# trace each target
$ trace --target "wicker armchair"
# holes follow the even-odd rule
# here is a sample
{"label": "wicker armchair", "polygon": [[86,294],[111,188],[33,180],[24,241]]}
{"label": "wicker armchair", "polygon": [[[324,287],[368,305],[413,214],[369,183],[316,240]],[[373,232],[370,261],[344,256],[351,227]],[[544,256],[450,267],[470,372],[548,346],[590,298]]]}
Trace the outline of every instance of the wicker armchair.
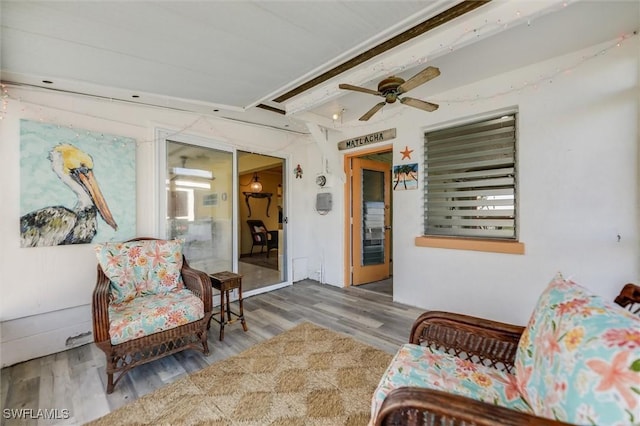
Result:
{"label": "wicker armchair", "polygon": [[[98,263],[97,270],[97,282],[93,294],[93,302],[92,307],[94,342],[106,354],[107,393],[112,393],[117,382],[132,368],[187,349],[199,350],[208,356],[209,351],[207,341],[207,329],[212,313],[212,290],[209,276],[205,273],[191,268],[183,256],[181,273],[185,288],[189,290],[202,301],[204,308],[204,317],[198,320],[172,328],[139,337],[116,344],[112,343],[110,331],[109,305],[112,299],[111,288],[111,281]],[[128,241],[156,240],[152,238],[138,238]],[[113,375],[119,373],[115,379]]]}
{"label": "wicker armchair", "polygon": [[[414,387],[401,387],[391,391],[384,400],[375,418],[371,421],[370,425],[446,425],[450,426],[463,425],[566,425],[567,423],[537,416],[438,390]],[[408,343],[425,346],[456,356],[468,359],[476,363],[513,373],[515,356],[520,337],[525,329],[524,327],[453,313],[433,311],[424,313],[414,321]],[[620,305],[635,313],[640,313],[630,308],[640,304],[640,286],[627,284],[615,300]]]}
{"label": "wicker armchair", "polygon": [[249,226],[252,238],[252,245],[250,253],[252,257],[254,247],[259,246],[262,253],[265,247],[267,250],[267,257],[269,257],[270,250],[274,249],[278,250],[279,243],[278,238],[278,230],[267,230],[262,220],[247,220],[248,227]]}
{"label": "wicker armchair", "polygon": [[629,311],[636,315],[640,316],[640,286],[630,283],[629,283],[624,286],[619,295],[615,298],[615,302]]}

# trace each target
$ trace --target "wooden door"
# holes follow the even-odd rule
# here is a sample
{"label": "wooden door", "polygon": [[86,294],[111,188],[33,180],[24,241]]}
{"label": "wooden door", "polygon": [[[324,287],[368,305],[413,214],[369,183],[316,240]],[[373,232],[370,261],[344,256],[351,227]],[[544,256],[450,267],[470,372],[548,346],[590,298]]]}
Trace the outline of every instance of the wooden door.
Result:
{"label": "wooden door", "polygon": [[357,158],[352,158],[352,189],[351,193],[352,231],[352,285],[358,285],[386,279],[390,276],[390,255],[391,233],[390,221],[391,173],[389,163]]}

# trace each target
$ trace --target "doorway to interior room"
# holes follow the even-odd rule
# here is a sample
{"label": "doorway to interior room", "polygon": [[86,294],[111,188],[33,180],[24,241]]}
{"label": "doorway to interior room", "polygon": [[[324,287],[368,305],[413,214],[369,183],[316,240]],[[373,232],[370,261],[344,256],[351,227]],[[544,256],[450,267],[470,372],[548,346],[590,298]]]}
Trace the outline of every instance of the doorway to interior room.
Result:
{"label": "doorway to interior room", "polygon": [[284,213],[285,160],[277,157],[238,151],[237,155],[238,167],[238,197],[239,203],[238,216],[238,269],[243,278],[243,293],[247,294],[286,281],[285,230],[286,217]]}
{"label": "doorway to interior room", "polygon": [[345,156],[345,172],[350,178],[347,186],[346,197],[347,230],[346,249],[347,255],[346,283],[360,288],[390,295],[393,293],[392,234],[392,199],[391,195],[392,181],[392,151],[390,147]]}
{"label": "doorway to interior room", "polygon": [[159,137],[165,139],[165,145],[160,155],[164,157],[166,169],[163,180],[166,196],[162,206],[166,211],[166,221],[160,228],[170,238],[184,239],[184,254],[192,267],[209,273],[233,271],[243,275],[243,295],[248,296],[288,285],[286,255],[286,214],[285,187],[286,159],[232,150],[222,146],[215,147],[211,141],[193,137],[170,140],[161,133]]}

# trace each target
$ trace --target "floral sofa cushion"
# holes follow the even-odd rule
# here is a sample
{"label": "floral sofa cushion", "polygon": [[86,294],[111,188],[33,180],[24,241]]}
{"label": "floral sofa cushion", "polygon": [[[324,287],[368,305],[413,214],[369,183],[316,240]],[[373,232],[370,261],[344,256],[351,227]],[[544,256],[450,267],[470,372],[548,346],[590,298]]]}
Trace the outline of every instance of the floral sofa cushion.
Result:
{"label": "floral sofa cushion", "polygon": [[109,304],[110,331],[109,331],[111,343],[115,345],[144,336],[170,329],[196,321],[204,317],[204,305],[201,299],[187,289],[182,289],[159,294],[137,297],[125,302]]}
{"label": "floral sofa cushion", "polygon": [[373,396],[372,405],[372,415],[371,419],[375,419],[378,411],[387,395],[394,389],[401,387],[419,387],[440,390],[451,393],[525,412],[532,412],[520,396],[515,377],[508,373],[450,355],[440,351],[413,344],[404,344],[395,355],[380,382]]}
{"label": "floral sofa cushion", "polygon": [[149,294],[158,294],[184,288],[181,272],[183,258],[182,254],[183,240],[141,240],[137,241],[98,244],[94,248],[98,262],[105,274],[111,280],[111,300],[117,303],[128,301],[136,297]]}
{"label": "floral sofa cushion", "polygon": [[619,425],[640,423],[640,319],[621,308],[607,302],[578,285],[557,275],[541,296],[520,341],[516,356],[516,374],[520,392],[537,415],[577,424]]}

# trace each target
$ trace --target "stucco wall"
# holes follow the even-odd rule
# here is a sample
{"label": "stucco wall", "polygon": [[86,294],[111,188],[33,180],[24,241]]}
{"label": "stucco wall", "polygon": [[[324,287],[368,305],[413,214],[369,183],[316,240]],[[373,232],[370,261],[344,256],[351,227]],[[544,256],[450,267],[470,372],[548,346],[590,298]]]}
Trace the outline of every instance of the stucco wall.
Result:
{"label": "stucco wall", "polygon": [[[29,119],[68,127],[131,137],[137,140],[136,155],[137,235],[159,236],[164,215],[159,213],[159,193],[158,147],[163,142],[156,140],[157,129],[171,130],[174,140],[184,138],[210,141],[213,146],[255,152],[277,152],[291,162],[306,164],[308,151],[318,151],[309,136],[227,121],[209,117],[51,92],[10,86],[6,115],[0,122],[0,156],[2,160],[0,194],[4,206],[0,211],[0,269],[2,276],[0,283],[0,359],[2,366],[54,352],[93,340],[87,334],[91,329],[90,304],[96,276],[96,261],[91,244],[35,248],[20,248],[19,220],[20,216],[20,119]],[[299,257],[298,269],[288,271],[289,283],[294,275],[299,279],[307,278],[308,257],[313,255],[313,248],[306,243],[309,234],[306,227],[296,227],[297,238],[288,237],[289,251]],[[286,198],[293,200],[308,192],[313,183],[307,179],[295,181],[287,187]],[[297,209],[289,205],[290,222],[308,222],[314,211]]]}
{"label": "stucco wall", "polygon": [[[427,113],[401,106],[385,107],[387,118],[334,135],[332,142],[393,127],[397,127],[397,137],[393,142],[394,164],[404,163],[399,152],[407,146],[413,150],[411,161],[420,163],[420,189],[423,175],[423,137],[425,130],[468,120],[490,112],[515,108],[518,112],[518,218],[519,238],[525,245],[525,255],[517,255],[416,247],[415,238],[423,233],[423,195],[421,190],[394,192],[393,242],[394,252],[394,300],[427,309],[456,311],[521,324],[526,323],[539,294],[557,271],[611,300],[624,283],[638,281],[640,275],[638,147],[639,71],[639,40],[635,37],[612,49],[610,42],[458,88],[448,93],[429,94],[428,83],[410,94],[415,97],[440,103],[437,112]],[[343,234],[341,218],[333,217],[322,231],[327,241],[339,241]],[[328,281],[342,285],[341,259],[337,257],[327,261]]]}
{"label": "stucco wall", "polygon": [[[423,232],[422,190],[394,192],[393,244],[394,258],[394,300],[427,309],[451,310],[524,325],[541,290],[558,270],[608,298],[613,298],[623,283],[640,280],[638,142],[639,105],[638,36],[619,47],[597,56],[604,46],[598,46],[471,84],[447,93],[431,94],[426,84],[411,94],[441,104],[439,111],[428,113],[393,104],[371,122],[328,131],[326,141],[187,114],[28,89],[11,88],[6,117],[0,122],[1,198],[0,283],[1,358],[2,366],[67,348],[67,339],[91,330],[89,305],[95,281],[95,258],[90,245],[21,249],[19,239],[19,119],[25,118],[136,138],[137,142],[137,226],[139,235],[157,235],[159,220],[156,128],[183,130],[223,145],[254,152],[282,152],[289,160],[290,172],[285,186],[288,209],[289,276],[293,281],[309,277],[335,286],[344,286],[344,218],[343,153],[335,148],[338,141],[388,128],[397,128],[397,138],[392,142],[395,164],[400,163],[405,145],[414,150],[411,160],[422,164],[422,143],[425,130],[507,108],[518,109],[518,235],[527,248],[524,256],[416,247],[413,240]],[[326,190],[333,194],[333,211],[324,216],[315,213],[316,174],[328,171],[335,178]],[[566,68],[572,71],[555,76],[551,82],[540,77]],[[294,178],[292,170],[299,163],[304,169],[303,179]],[[512,89],[528,81],[540,81],[521,90]],[[420,187],[424,173],[420,165]]]}

